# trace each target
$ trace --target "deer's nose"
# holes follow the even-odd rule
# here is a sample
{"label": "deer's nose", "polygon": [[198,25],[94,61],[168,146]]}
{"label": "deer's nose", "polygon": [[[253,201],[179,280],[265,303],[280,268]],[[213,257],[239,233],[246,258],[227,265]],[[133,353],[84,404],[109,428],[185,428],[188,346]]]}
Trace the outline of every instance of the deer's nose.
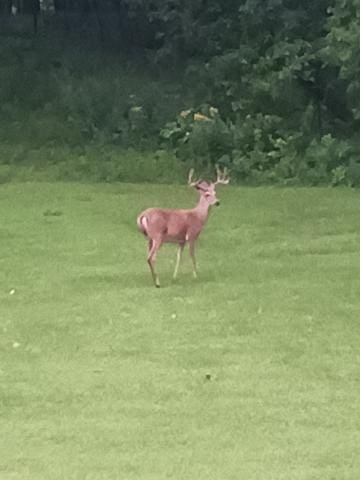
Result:
{"label": "deer's nose", "polygon": [[220,201],[217,200],[215,203],[215,206],[219,206],[220,205]]}

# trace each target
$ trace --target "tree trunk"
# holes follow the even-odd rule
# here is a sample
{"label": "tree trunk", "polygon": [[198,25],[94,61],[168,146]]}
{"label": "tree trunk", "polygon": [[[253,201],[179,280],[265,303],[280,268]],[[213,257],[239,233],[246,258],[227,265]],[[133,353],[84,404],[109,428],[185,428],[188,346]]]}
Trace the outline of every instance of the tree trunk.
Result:
{"label": "tree trunk", "polygon": [[120,40],[123,44],[125,42],[127,38],[127,34],[125,30],[125,25],[127,24],[126,19],[127,15],[127,11],[126,7],[123,3],[122,0],[112,0],[112,3],[117,15],[117,19],[118,29]]}
{"label": "tree trunk", "polygon": [[70,31],[69,12],[69,0],[63,0],[63,11],[64,27],[66,31]]}
{"label": "tree trunk", "polygon": [[80,10],[82,14],[86,14],[90,13],[91,9],[90,1],[88,0],[81,0],[79,7]]}
{"label": "tree trunk", "polygon": [[33,28],[34,34],[37,34],[38,24],[38,16],[40,9],[40,0],[24,0],[23,5],[23,13],[24,13],[32,15],[33,21]]}
{"label": "tree trunk", "polygon": [[23,0],[23,13],[30,14],[38,13],[40,10],[40,0]]}
{"label": "tree trunk", "polygon": [[65,6],[65,1],[63,0],[54,0],[54,8],[56,13],[63,12],[64,12]]}
{"label": "tree trunk", "polygon": [[104,31],[103,24],[100,13],[99,9],[98,0],[92,0],[91,4],[92,6],[93,11],[94,11],[97,23],[98,24],[99,34],[101,42],[105,41],[104,40]]}
{"label": "tree trunk", "polygon": [[12,0],[0,0],[0,13],[5,15],[9,15],[11,14],[12,6]]}

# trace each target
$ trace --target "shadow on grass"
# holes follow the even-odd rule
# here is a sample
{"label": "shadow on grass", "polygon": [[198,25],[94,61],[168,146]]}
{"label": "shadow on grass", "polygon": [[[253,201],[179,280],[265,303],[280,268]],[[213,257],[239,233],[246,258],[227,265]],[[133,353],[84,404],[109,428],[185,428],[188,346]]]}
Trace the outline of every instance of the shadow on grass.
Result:
{"label": "shadow on grass", "polygon": [[200,288],[206,284],[217,283],[215,275],[211,272],[204,272],[196,279],[189,273],[179,274],[178,278],[174,280],[170,272],[166,272],[160,275],[161,289],[155,289],[150,273],[145,272],[127,273],[97,273],[95,272],[92,274],[81,275],[74,280],[75,283],[84,287],[88,286],[90,288],[97,286],[99,289],[102,286],[125,289],[140,289],[147,288],[157,290],[167,289],[170,288],[177,289],[191,286],[191,288]]}

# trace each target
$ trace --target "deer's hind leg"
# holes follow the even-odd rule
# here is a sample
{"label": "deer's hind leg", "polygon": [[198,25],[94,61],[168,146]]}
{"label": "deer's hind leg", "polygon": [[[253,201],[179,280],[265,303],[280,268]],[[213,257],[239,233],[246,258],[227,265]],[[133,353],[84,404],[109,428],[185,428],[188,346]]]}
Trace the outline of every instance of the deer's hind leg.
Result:
{"label": "deer's hind leg", "polygon": [[179,267],[181,261],[182,255],[184,249],[185,243],[179,243],[179,247],[178,247],[176,263],[174,272],[173,277],[173,279],[176,279]]}
{"label": "deer's hind leg", "polygon": [[156,287],[159,288],[160,286],[160,282],[158,277],[155,271],[155,265],[156,255],[158,251],[161,246],[161,240],[157,239],[150,239],[148,245],[148,256],[147,260],[149,265],[153,280]]}

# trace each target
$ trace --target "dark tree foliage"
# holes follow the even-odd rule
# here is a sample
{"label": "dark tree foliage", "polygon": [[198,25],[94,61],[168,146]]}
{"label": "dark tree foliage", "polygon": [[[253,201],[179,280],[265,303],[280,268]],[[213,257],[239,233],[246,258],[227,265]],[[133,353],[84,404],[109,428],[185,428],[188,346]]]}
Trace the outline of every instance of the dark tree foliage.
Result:
{"label": "dark tree foliage", "polygon": [[[179,156],[203,157],[209,161],[230,164],[243,179],[257,172],[259,176],[290,178],[303,175],[306,181],[310,169],[315,183],[329,177],[336,183],[342,183],[346,170],[358,155],[357,138],[360,120],[360,0],[183,0],[56,0],[44,2],[37,0],[0,0],[0,11],[3,16],[11,14],[11,6],[16,4],[19,12],[32,15],[37,32],[40,6],[53,5],[52,14],[55,21],[49,22],[49,31],[62,25],[68,31],[97,39],[104,49],[142,52],[160,69],[181,72],[182,82],[192,94],[193,104],[184,104],[183,108],[191,113],[187,116],[183,113],[163,127],[160,143],[174,148]],[[43,15],[52,16],[44,10]]]}
{"label": "dark tree foliage", "polygon": [[13,4],[12,0],[0,0],[0,13],[4,15],[10,15],[11,13],[11,9]]}

